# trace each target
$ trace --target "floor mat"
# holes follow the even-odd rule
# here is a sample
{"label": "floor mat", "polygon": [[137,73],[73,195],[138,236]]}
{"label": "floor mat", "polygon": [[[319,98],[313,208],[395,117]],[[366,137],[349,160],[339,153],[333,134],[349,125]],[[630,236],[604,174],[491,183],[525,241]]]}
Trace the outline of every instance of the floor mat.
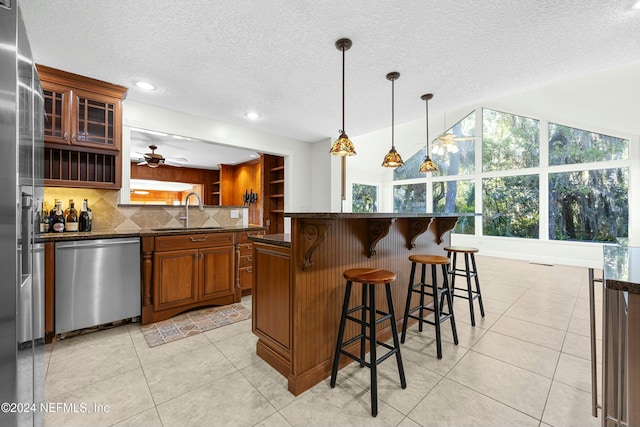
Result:
{"label": "floor mat", "polygon": [[178,315],[170,319],[143,326],[140,328],[149,347],[155,347],[170,342],[176,341],[180,339],[251,318],[251,309],[239,303],[229,305],[214,307],[210,307]]}

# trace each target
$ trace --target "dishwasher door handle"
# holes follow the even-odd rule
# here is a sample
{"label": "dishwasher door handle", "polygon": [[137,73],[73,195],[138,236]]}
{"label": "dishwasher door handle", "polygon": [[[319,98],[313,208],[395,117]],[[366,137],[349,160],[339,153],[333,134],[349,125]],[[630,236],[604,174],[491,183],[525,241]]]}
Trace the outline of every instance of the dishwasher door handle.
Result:
{"label": "dishwasher door handle", "polygon": [[84,241],[64,242],[56,242],[56,249],[69,250],[67,249],[90,248],[96,248],[132,244],[138,244],[140,239],[113,239],[95,240],[83,242]]}

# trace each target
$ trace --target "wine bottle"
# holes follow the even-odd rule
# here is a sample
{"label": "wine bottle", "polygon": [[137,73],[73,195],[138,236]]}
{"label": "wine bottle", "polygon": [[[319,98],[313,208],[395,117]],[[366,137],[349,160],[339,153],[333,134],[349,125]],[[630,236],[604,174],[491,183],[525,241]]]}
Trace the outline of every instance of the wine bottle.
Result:
{"label": "wine bottle", "polygon": [[50,213],[48,209],[47,203],[43,200],[42,204],[40,220],[40,225],[39,223],[41,233],[48,233],[50,230]]}
{"label": "wine bottle", "polygon": [[54,203],[51,210],[50,211],[49,216],[50,232],[53,232],[53,217],[56,211],[57,204],[59,200],[60,199],[54,199]]}
{"label": "wine bottle", "polygon": [[87,199],[84,199],[80,213],[79,217],[79,221],[78,230],[81,232],[86,232],[91,230],[89,219],[89,215],[87,210],[88,208],[87,203]]}
{"label": "wine bottle", "polygon": [[70,232],[77,232],[79,224],[78,221],[78,215],[76,210],[72,199],[70,199],[70,205],[68,211],[65,216],[65,231]]}
{"label": "wine bottle", "polygon": [[86,208],[88,215],[88,229],[85,231],[91,231],[92,229],[92,224],[93,214],[91,209],[88,205],[88,203],[87,199],[84,199],[84,202],[86,202]]}
{"label": "wine bottle", "polygon": [[52,217],[51,226],[51,231],[59,233],[64,232],[65,228],[65,221],[63,212],[62,207],[62,203],[59,199],[56,203],[55,210],[52,210],[54,213]]}

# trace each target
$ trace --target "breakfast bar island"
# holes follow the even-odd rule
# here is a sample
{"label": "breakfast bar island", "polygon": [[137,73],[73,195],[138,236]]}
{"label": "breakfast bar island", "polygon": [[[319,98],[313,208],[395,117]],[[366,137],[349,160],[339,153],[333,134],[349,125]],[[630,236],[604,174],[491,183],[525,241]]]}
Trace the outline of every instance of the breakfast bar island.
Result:
{"label": "breakfast bar island", "polygon": [[[252,300],[253,319],[252,330],[258,338],[257,354],[288,379],[288,391],[297,395],[328,377],[331,371],[345,289],[343,270],[362,267],[385,269],[396,273],[397,279],[392,285],[393,304],[400,329],[407,293],[410,269],[409,255],[430,254],[447,255],[443,248],[450,244],[450,233],[461,216],[474,216],[475,214],[382,213],[286,213],[291,219],[291,234],[278,234],[252,237],[254,244],[254,284]],[[379,325],[379,339],[384,340],[390,338],[391,330],[388,319]],[[345,331],[345,339],[355,336],[360,330],[354,325],[349,325]],[[360,300],[359,290],[350,298],[354,303]],[[351,359],[342,358],[341,367],[347,364]],[[379,301],[383,301],[383,290],[380,289]]]}

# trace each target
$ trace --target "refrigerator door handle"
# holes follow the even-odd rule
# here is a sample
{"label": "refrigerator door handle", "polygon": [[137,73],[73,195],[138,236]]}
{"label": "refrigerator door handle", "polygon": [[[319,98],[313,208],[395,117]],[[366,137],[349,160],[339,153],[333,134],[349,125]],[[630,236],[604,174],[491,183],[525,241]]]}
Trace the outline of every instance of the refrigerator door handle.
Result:
{"label": "refrigerator door handle", "polygon": [[31,249],[31,232],[33,220],[32,215],[33,195],[22,191],[21,209],[22,207],[21,230],[21,234],[20,238],[22,251],[22,261],[21,259],[23,277],[26,275],[31,274],[31,268],[30,257],[32,252]]}

